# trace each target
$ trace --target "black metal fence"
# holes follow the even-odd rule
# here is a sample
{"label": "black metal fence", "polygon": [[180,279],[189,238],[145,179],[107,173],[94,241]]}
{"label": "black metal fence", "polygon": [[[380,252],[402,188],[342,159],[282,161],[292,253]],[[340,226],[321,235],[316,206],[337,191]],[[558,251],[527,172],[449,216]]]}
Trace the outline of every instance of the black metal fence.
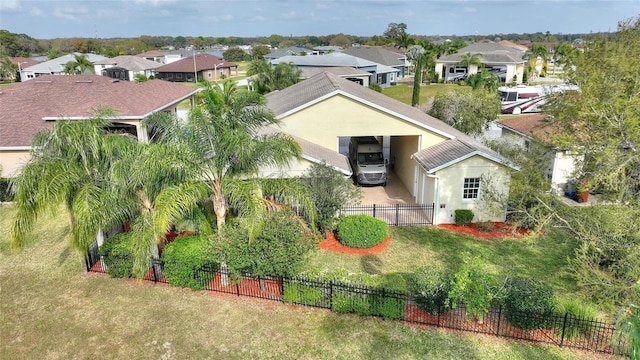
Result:
{"label": "black metal fence", "polygon": [[347,207],[340,210],[340,215],[347,215],[362,214],[371,216],[382,220],[391,226],[404,226],[429,225],[433,225],[434,209],[434,204],[372,204],[370,205],[359,205]]}
{"label": "black metal fence", "polygon": [[[510,323],[506,318],[526,320],[532,317],[539,321],[541,316],[528,314],[506,314],[502,307],[491,308],[480,323],[471,319],[463,305],[445,312],[428,313],[420,308],[413,294],[333,281],[314,280],[302,277],[254,277],[247,275],[239,279],[232,279],[229,273],[211,270],[202,270],[194,275],[194,279],[201,279],[202,288],[211,291],[329,309],[336,312],[353,313],[402,321],[412,324],[426,325],[473,332],[591,351],[628,356],[630,351],[628,344],[616,341],[615,334],[615,324],[592,319],[577,318],[569,314],[548,316],[545,320],[546,325],[543,329],[523,330]],[[87,272],[108,273],[107,267],[100,258],[97,245],[89,247],[86,258]],[[155,260],[143,280],[168,284],[172,282],[163,275],[161,262]]]}

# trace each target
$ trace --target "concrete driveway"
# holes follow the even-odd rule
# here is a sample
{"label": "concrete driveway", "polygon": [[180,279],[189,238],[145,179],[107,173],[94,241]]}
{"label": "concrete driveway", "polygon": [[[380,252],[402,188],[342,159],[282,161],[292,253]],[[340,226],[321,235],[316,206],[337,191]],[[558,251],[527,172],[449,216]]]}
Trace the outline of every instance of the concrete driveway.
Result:
{"label": "concrete driveway", "polygon": [[363,186],[361,187],[363,195],[362,204],[395,204],[399,203],[404,204],[414,204],[415,202],[409,191],[405,188],[403,183],[399,180],[395,173],[392,170],[389,175],[386,187],[380,186]]}

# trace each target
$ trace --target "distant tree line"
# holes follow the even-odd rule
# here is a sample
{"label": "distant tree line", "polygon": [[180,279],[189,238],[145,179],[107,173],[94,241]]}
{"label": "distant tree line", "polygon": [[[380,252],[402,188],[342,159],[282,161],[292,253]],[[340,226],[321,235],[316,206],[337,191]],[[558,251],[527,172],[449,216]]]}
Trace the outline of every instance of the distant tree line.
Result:
{"label": "distant tree line", "polygon": [[[267,45],[273,47],[301,46],[310,48],[329,45],[340,46],[349,46],[353,44],[376,46],[395,46],[394,36],[389,36],[395,31],[406,34],[406,24],[403,30],[401,24],[391,23],[392,27],[380,35],[366,36],[358,36],[339,33],[320,36],[286,36],[275,34],[263,37],[215,37],[193,36],[155,36],[145,35],[129,38],[100,38],[76,37],[70,38],[36,39],[24,34],[18,34],[5,30],[0,30],[0,56],[19,56],[46,55],[51,59],[70,52],[97,53],[110,57],[137,54],[148,50],[172,47],[177,49],[193,46],[200,49],[208,48],[218,45],[232,46],[249,45]],[[451,36],[433,35],[409,35],[413,38],[423,41],[438,43],[445,40],[471,42],[476,42],[486,39],[493,40],[509,40],[514,41],[527,40],[541,43],[572,42],[578,39],[590,38],[598,34],[554,34],[538,32],[523,34],[504,34]]]}

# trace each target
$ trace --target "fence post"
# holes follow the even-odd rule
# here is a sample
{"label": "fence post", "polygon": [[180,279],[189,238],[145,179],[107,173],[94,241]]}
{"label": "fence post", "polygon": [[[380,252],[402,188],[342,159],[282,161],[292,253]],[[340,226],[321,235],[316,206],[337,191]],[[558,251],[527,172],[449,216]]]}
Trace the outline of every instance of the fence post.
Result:
{"label": "fence post", "polygon": [[333,312],[333,298],[334,284],[333,280],[330,280],[329,283],[329,294],[330,304],[330,308]]}
{"label": "fence post", "polygon": [[434,223],[435,207],[435,203],[432,203],[431,210],[431,225],[435,224]]}
{"label": "fence post", "polygon": [[566,323],[567,325],[568,312],[566,312],[564,318],[562,332],[560,345],[558,346],[563,347],[563,344],[565,335]]}
{"label": "fence post", "polygon": [[280,299],[283,303],[284,301],[284,285],[285,277],[280,277]]}
{"label": "fence post", "polygon": [[376,204],[373,204],[373,216],[371,217],[376,218]]}
{"label": "fence post", "polygon": [[438,306],[438,312],[437,323],[437,327],[440,327],[440,319],[442,310],[440,306]]}
{"label": "fence post", "polygon": [[398,226],[399,222],[399,204],[395,204],[396,210],[395,222],[395,226]]}
{"label": "fence post", "polygon": [[500,304],[499,309],[497,325],[496,336],[499,336],[500,332],[501,314],[501,312],[502,308]]}

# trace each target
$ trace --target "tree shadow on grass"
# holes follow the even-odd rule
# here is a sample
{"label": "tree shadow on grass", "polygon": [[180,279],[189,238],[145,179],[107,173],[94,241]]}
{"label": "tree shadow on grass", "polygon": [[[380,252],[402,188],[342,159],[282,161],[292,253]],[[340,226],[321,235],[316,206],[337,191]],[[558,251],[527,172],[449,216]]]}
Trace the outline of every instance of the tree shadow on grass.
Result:
{"label": "tree shadow on grass", "polygon": [[380,274],[380,268],[383,264],[382,260],[376,255],[364,255],[360,257],[361,268],[368,274]]}

